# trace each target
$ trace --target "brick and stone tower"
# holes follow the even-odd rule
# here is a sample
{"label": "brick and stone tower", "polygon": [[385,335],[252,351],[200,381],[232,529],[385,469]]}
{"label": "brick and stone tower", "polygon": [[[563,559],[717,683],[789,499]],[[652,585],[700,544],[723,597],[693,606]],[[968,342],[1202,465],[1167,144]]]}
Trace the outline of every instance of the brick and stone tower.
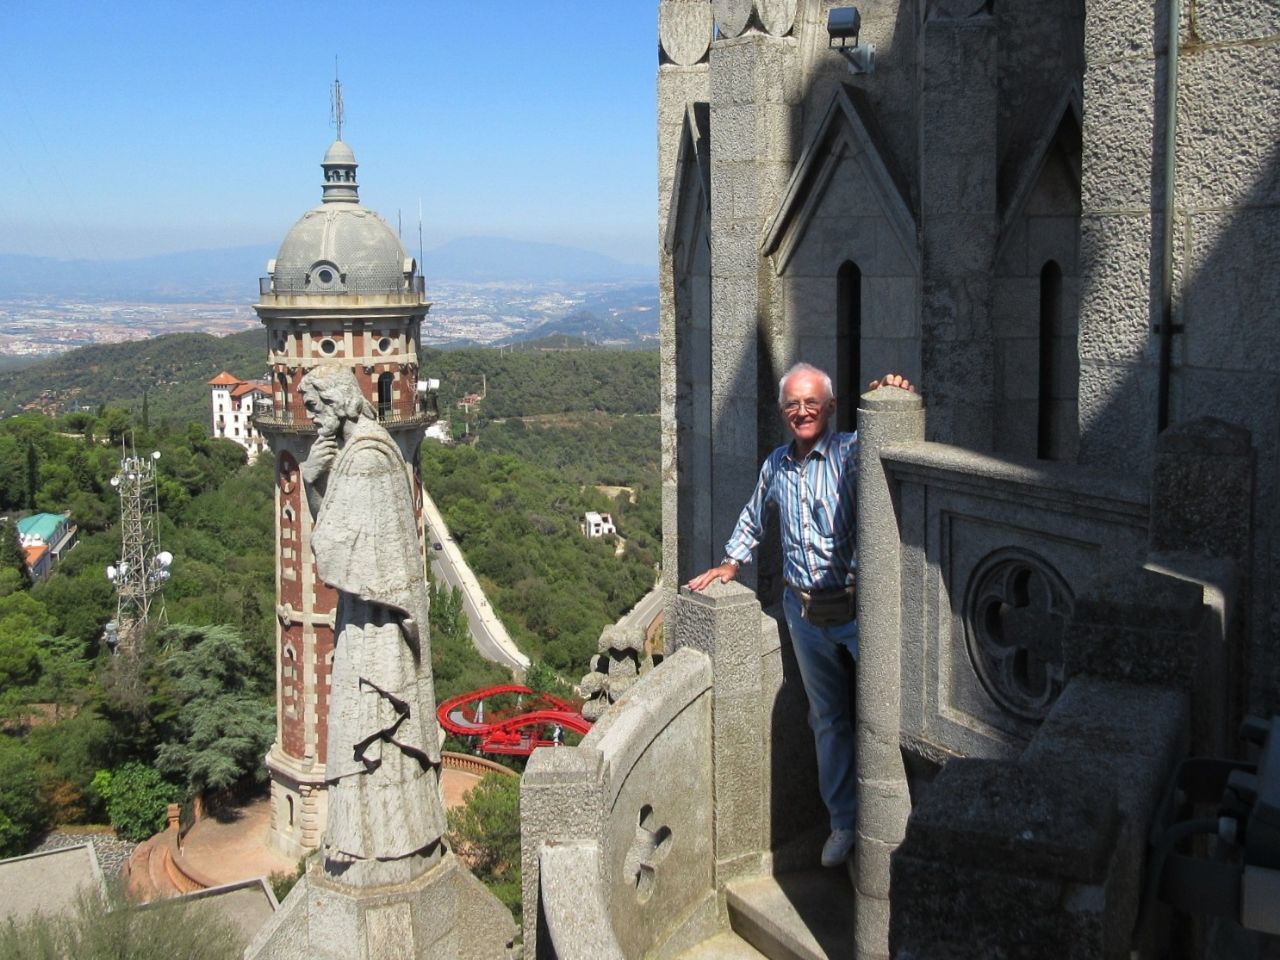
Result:
{"label": "brick and stone tower", "polygon": [[358,201],[355,155],[339,136],[324,156],[323,203],[303,215],[286,236],[260,285],[260,299],[255,308],[267,330],[273,404],[254,419],[266,439],[276,464],[277,600],[277,735],[266,761],[272,780],[271,844],[295,857],[319,846],[325,824],[324,783],[329,676],[332,659],[335,592],[316,578],[310,544],[312,521],[299,471],[316,436],[298,390],[301,379],[315,365],[335,362],[349,365],[410,466],[419,500],[418,451],[425,427],[435,417],[420,407],[418,393],[420,324],[429,308],[417,263],[406,254],[393,229]]}

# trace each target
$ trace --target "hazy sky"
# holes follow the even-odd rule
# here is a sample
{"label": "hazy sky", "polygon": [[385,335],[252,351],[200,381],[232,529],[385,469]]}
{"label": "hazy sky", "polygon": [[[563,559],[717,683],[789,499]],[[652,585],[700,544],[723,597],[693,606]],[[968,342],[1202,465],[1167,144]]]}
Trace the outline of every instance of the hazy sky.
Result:
{"label": "hazy sky", "polygon": [[427,248],[453,237],[480,234],[572,244],[641,264],[654,261],[657,242],[655,148],[656,3],[651,0],[399,0],[352,2],[120,0],[34,0],[6,5],[0,36],[0,147],[0,252],[75,258],[111,259],[174,251],[278,242],[300,214],[320,201],[321,159],[333,137],[328,96],[337,55],[346,106],[343,136],[357,154],[361,200],[394,226],[401,213],[406,247],[416,252],[419,198]]}

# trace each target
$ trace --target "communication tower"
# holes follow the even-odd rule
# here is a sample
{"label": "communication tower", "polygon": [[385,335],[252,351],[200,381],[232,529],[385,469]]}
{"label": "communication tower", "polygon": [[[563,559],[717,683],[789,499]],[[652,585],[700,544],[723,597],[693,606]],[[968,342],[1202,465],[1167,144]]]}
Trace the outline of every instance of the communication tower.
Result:
{"label": "communication tower", "polygon": [[108,579],[115,585],[118,600],[116,619],[106,625],[105,639],[112,651],[136,652],[150,620],[165,621],[162,587],[169,578],[173,556],[168,552],[158,550],[155,468],[160,455],[158,450],[145,457],[122,449],[119,473],[110,482],[119,492],[122,544],[120,560],[106,569]]}

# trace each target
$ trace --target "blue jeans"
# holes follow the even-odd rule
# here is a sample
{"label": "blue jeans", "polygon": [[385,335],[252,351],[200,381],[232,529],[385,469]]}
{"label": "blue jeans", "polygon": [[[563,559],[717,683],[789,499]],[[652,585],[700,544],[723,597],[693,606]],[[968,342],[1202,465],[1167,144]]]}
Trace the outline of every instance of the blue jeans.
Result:
{"label": "blue jeans", "polygon": [[831,829],[854,829],[857,803],[856,795],[855,744],[850,686],[851,675],[839,648],[844,647],[856,663],[858,652],[858,627],[856,619],[835,627],[816,627],[802,617],[800,600],[789,586],[784,591],[783,609],[810,708],[808,718],[815,740],[820,792],[829,813]]}

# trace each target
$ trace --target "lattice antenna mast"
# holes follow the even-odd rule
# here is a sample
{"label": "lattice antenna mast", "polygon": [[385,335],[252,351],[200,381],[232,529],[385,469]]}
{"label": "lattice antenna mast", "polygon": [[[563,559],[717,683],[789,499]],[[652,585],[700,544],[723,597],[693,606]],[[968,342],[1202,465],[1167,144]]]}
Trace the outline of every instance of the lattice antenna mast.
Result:
{"label": "lattice antenna mast", "polygon": [[107,568],[107,576],[115,586],[117,594],[116,620],[106,626],[106,641],[113,651],[137,652],[150,621],[162,623],[166,620],[162,592],[163,584],[169,579],[172,555],[159,549],[157,529],[156,467],[160,451],[141,457],[123,445],[118,474],[111,481],[120,497],[121,554],[119,561]]}
{"label": "lattice antenna mast", "polygon": [[335,78],[331,93],[331,121],[336,129],[336,139],[341,141],[344,116],[344,107],[340,80],[338,74],[338,61],[335,55]]}

